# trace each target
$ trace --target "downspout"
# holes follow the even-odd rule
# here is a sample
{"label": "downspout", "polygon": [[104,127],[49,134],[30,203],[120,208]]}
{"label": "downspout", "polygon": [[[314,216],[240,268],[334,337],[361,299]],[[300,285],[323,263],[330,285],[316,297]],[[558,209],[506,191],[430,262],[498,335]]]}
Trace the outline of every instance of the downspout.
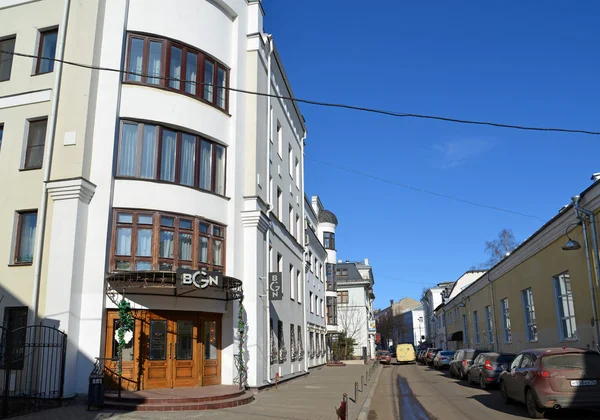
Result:
{"label": "downspout", "polygon": [[51,167],[55,138],[56,120],[62,74],[64,54],[64,48],[70,5],[70,0],[65,0],[62,18],[59,28],[54,66],[55,78],[52,93],[52,101],[51,110],[48,120],[48,126],[45,143],[45,147],[43,165],[44,170],[43,175],[42,193],[38,216],[39,222],[36,231],[34,258],[33,264],[34,270],[34,274],[32,296],[32,309],[29,315],[28,325],[35,324],[39,309],[39,292],[41,280],[43,243],[46,226],[48,191],[47,185],[50,180]]}
{"label": "downspout", "polygon": [[[307,228],[305,225],[305,214],[304,199],[305,195],[304,180],[304,144],[307,134],[305,130],[301,139],[301,155],[302,159],[301,174],[301,198],[302,204],[301,208],[302,220],[302,225],[305,229],[301,232],[302,236],[303,254],[301,264],[302,262],[302,290],[303,302],[302,306],[304,330],[303,333],[305,336],[302,341],[304,344],[308,343],[306,339],[307,333],[306,329],[307,325],[306,312],[307,308],[306,303],[306,296],[305,292],[306,284],[306,270],[305,263],[308,252],[308,245],[305,241],[305,232]],[[304,349],[304,368],[305,372],[309,372],[308,365],[308,358],[306,352],[307,347],[305,344]]]}
{"label": "downspout", "polygon": [[[589,248],[587,236],[587,230],[585,220],[582,220],[584,238],[589,279],[591,293],[593,314],[596,337],[596,350],[600,351],[600,326],[598,323],[598,313],[596,303],[596,297],[593,278],[591,269],[591,265],[589,257]],[[595,217],[594,213],[579,206],[579,196],[575,196],[572,198],[574,207],[576,210],[578,218],[582,219],[579,213],[582,213],[588,216],[590,222],[593,248],[596,277],[596,285],[600,276],[600,259],[598,253],[598,248],[597,235],[595,225]]]}
{"label": "downspout", "polygon": [[498,353],[501,349],[500,342],[498,339],[497,319],[496,318],[495,303],[494,290],[493,283],[491,279],[489,273],[489,269],[487,273],[487,278],[490,286],[491,298],[491,306],[492,312],[491,316],[492,320],[492,332],[494,340],[498,347]]}
{"label": "downspout", "polygon": [[269,46],[267,61],[267,123],[268,127],[267,149],[265,164],[266,169],[264,182],[267,198],[266,200],[267,206],[266,216],[268,224],[266,235],[265,250],[265,286],[266,291],[265,295],[266,303],[266,335],[267,359],[265,364],[266,370],[266,379],[267,383],[271,383],[270,375],[271,357],[271,345],[270,341],[271,337],[270,314],[269,282],[270,256],[269,248],[271,239],[271,221],[270,216],[273,210],[271,184],[269,179],[270,173],[271,140],[273,135],[272,131],[271,95],[271,60],[273,49],[273,40],[272,35],[267,35]]}

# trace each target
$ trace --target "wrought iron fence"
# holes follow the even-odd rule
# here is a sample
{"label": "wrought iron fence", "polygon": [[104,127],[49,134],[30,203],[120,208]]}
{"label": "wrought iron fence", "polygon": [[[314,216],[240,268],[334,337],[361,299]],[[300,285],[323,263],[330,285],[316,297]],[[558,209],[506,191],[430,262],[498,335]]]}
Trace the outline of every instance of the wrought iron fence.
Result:
{"label": "wrought iron fence", "polygon": [[32,325],[9,330],[0,326],[0,418],[10,417],[57,407],[61,405],[63,396],[64,376],[64,370],[67,338],[66,334],[53,327],[42,325]]}

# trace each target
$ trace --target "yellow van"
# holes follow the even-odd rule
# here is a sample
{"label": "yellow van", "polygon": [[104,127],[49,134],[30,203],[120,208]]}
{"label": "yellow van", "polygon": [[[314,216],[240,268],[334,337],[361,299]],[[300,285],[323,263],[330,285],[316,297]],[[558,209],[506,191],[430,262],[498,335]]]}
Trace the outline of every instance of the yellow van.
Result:
{"label": "yellow van", "polygon": [[410,344],[398,344],[396,348],[396,357],[397,363],[412,363],[416,362],[416,355],[415,350],[413,345],[409,343]]}

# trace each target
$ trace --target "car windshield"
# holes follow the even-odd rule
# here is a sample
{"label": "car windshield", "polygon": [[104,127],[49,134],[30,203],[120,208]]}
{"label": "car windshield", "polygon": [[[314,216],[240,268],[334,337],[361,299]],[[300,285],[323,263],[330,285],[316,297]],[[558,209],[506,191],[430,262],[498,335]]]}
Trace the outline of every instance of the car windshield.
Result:
{"label": "car windshield", "polygon": [[557,369],[577,369],[584,370],[588,376],[599,377],[600,375],[600,354],[591,352],[589,353],[576,353],[552,355],[545,356],[542,361],[544,368]]}
{"label": "car windshield", "polygon": [[498,363],[509,363],[513,361],[516,356],[517,355],[500,355],[496,357],[494,361]]}

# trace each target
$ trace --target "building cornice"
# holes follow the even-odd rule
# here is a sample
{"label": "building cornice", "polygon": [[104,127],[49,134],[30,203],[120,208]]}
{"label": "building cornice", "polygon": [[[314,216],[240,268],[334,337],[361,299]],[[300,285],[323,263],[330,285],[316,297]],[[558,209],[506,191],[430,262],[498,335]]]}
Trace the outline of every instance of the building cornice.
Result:
{"label": "building cornice", "polygon": [[266,216],[262,211],[258,210],[250,210],[248,211],[243,211],[241,216],[242,222],[243,227],[258,228],[261,233],[268,231],[269,225],[268,220]]}
{"label": "building cornice", "polygon": [[49,196],[51,197],[53,201],[78,199],[85,204],[89,204],[95,192],[96,185],[83,178],[79,178],[67,179],[51,181],[47,183],[47,188]]}

